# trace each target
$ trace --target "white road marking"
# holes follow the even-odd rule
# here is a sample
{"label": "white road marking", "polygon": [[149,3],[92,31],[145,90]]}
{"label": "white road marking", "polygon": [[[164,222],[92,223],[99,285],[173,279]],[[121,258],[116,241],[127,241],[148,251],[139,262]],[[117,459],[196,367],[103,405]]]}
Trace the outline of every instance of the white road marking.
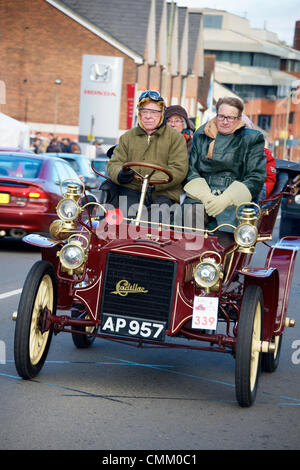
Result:
{"label": "white road marking", "polygon": [[0,295],[0,300],[3,299],[4,299],[11,296],[19,294],[22,292],[22,288],[18,289],[8,292],[1,294]]}

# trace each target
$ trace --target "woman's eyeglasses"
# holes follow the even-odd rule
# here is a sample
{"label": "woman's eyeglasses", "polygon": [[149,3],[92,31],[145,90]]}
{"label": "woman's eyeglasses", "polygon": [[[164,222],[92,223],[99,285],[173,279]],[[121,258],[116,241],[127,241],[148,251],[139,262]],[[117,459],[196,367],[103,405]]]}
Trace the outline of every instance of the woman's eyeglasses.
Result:
{"label": "woman's eyeglasses", "polygon": [[226,116],[222,114],[217,114],[217,119],[221,121],[227,120],[228,122],[232,122],[241,117],[239,116]]}
{"label": "woman's eyeglasses", "polygon": [[167,124],[173,124],[178,125],[183,123],[183,120],[177,119],[175,120],[167,119]]}
{"label": "woman's eyeglasses", "polygon": [[149,98],[154,101],[164,101],[162,97],[158,91],[154,90],[147,90],[143,92],[142,92],[139,98],[139,103],[142,99],[146,98]]}

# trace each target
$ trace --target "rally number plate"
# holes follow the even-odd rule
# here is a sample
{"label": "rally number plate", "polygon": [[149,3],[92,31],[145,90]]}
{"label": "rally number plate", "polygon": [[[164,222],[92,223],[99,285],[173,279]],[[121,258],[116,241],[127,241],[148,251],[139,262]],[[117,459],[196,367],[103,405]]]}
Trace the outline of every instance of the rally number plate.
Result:
{"label": "rally number plate", "polygon": [[110,314],[103,313],[102,318],[102,325],[101,330],[103,334],[111,334],[149,340],[163,341],[165,336],[166,322],[154,321]]}
{"label": "rally number plate", "polygon": [[210,297],[194,296],[193,312],[192,323],[192,328],[206,329],[217,330],[218,312],[218,298],[214,297]]}

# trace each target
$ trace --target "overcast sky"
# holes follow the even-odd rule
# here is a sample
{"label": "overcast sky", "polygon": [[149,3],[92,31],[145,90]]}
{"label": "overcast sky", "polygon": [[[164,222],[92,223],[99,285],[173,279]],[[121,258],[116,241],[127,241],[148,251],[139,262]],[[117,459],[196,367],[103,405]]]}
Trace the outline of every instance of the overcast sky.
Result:
{"label": "overcast sky", "polygon": [[175,0],[178,6],[182,6],[204,8],[212,8],[221,9],[247,18],[250,22],[251,27],[256,28],[263,29],[265,24],[267,30],[277,33],[279,40],[285,41],[289,46],[293,46],[293,42],[295,27],[295,22],[300,19],[300,0],[228,0],[224,1],[214,0]]}

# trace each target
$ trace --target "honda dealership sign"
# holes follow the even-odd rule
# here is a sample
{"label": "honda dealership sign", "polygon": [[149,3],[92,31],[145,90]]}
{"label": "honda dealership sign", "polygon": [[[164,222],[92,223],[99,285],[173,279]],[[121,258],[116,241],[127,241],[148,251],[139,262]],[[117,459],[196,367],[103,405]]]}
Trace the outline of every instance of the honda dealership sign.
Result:
{"label": "honda dealership sign", "polygon": [[104,144],[113,144],[117,141],[119,126],[123,63],[123,59],[119,57],[88,55],[83,55],[82,67],[79,124],[79,141],[83,143],[91,143],[96,139],[103,139]]}

